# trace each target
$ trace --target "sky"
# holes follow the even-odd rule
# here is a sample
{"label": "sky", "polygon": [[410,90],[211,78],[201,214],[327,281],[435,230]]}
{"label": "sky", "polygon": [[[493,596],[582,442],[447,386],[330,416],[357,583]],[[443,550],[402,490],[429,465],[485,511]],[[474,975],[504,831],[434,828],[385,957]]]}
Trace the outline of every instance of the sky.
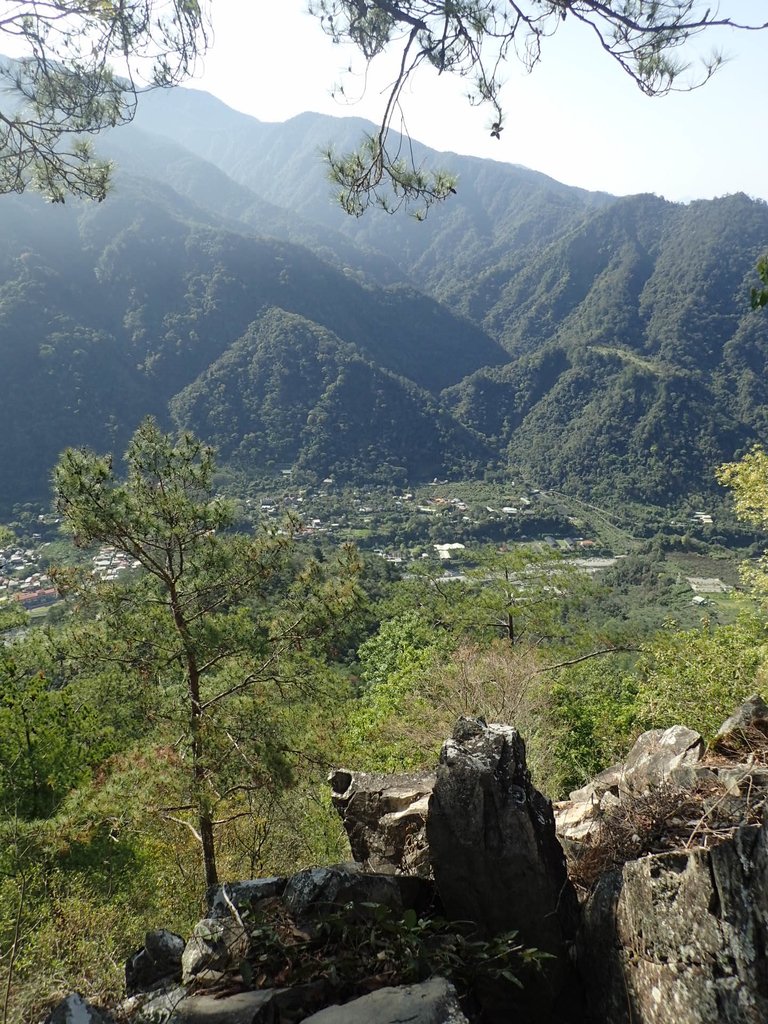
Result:
{"label": "sky", "polygon": [[[527,166],[568,184],[621,195],[647,191],[677,202],[741,192],[768,200],[768,31],[755,33],[718,32],[699,37],[698,50],[722,49],[729,61],[698,91],[648,99],[600,47],[587,29],[567,19],[554,38],[545,41],[542,61],[531,74],[512,62],[505,67],[502,97],[506,127],[499,141],[490,137],[490,111],[468,107],[465,83],[424,70],[403,97],[406,123],[411,136],[438,150],[470,154]],[[229,105],[264,121],[281,121],[308,110],[339,116],[354,115],[376,120],[383,109],[383,88],[392,78],[393,64],[372,71],[366,79],[352,48],[334,46],[306,10],[306,0],[213,0],[213,40],[192,87],[208,90]],[[721,0],[721,15],[768,22],[768,0]],[[335,84],[343,78],[349,102],[344,104],[330,96]],[[342,74],[353,61],[353,74]]]}

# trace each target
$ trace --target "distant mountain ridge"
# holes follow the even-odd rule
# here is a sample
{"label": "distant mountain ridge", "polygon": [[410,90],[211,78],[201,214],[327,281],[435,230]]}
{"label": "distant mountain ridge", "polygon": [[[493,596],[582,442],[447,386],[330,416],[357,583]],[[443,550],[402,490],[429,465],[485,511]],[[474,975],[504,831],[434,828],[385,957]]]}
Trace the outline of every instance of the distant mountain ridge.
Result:
{"label": "distant mountain ridge", "polygon": [[[223,357],[270,308],[286,311],[333,335],[344,349],[346,362],[367,377],[366,387],[411,396],[404,406],[412,419],[416,394],[422,407],[435,409],[431,430],[435,437],[451,438],[435,395],[482,365],[505,362],[505,351],[479,328],[453,315],[433,299],[401,284],[387,289],[364,284],[294,244],[214,227],[215,220],[164,185],[124,175],[114,196],[101,206],[76,205],[51,209],[33,197],[7,198],[0,206],[0,437],[0,478],[4,479],[3,504],[45,496],[49,472],[61,449],[68,444],[121,449],[142,416],[152,413],[171,426],[170,402]],[[398,451],[379,451],[382,459],[400,467],[419,461],[403,449],[410,432],[400,430]],[[376,430],[375,402],[358,409],[351,436]],[[486,449],[482,440],[463,446],[451,443],[453,464]],[[436,440],[426,437],[426,425],[421,437],[435,470],[446,465]],[[329,437],[341,437],[344,431],[329,421]],[[204,416],[185,424],[202,433]],[[466,428],[454,423],[453,435],[469,436]]]}
{"label": "distant mountain ridge", "polygon": [[120,449],[144,413],[194,430],[220,446],[225,457],[247,473],[291,467],[301,474],[401,481],[506,464],[538,484],[611,500],[672,502],[713,489],[713,467],[767,434],[768,425],[768,320],[748,308],[755,261],[768,243],[768,206],[740,195],[681,206],[650,195],[619,198],[570,188],[529,169],[415,148],[417,157],[459,172],[458,195],[421,222],[372,212],[356,221],[333,207],[317,147],[334,139],[341,149],[356,142],[365,123],[306,114],[283,125],[265,125],[200,92],[178,90],[144,96],[137,124],[106,136],[101,150],[118,163],[114,193],[103,205],[51,208],[29,196],[0,200],[0,470],[4,505],[44,495],[50,466],[65,443]]}

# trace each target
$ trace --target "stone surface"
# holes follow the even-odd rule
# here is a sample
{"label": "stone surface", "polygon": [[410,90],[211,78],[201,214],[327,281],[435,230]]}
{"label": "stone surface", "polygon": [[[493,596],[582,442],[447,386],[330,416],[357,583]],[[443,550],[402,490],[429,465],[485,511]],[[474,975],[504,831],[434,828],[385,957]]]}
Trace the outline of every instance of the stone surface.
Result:
{"label": "stone surface", "polygon": [[113,1024],[113,1018],[109,1015],[88,1003],[78,993],[71,993],[55,1007],[46,1019],[44,1024]]}
{"label": "stone surface", "polygon": [[240,913],[252,911],[261,900],[281,897],[287,884],[287,877],[272,876],[264,878],[225,883],[210,888],[207,893],[208,915],[212,917],[226,916],[232,913],[232,905]]}
{"label": "stone surface", "polygon": [[429,796],[435,781],[434,773],[381,774],[352,772],[337,770],[328,778],[332,788],[332,801],[342,820],[348,836],[353,857],[366,871],[413,874],[428,877],[430,870],[425,828]]}
{"label": "stone surface", "polygon": [[155,929],[146,934],[144,947],[132,955],[125,963],[126,992],[130,995],[140,991],[147,991],[164,984],[172,983],[181,979],[182,971],[181,961],[185,946],[184,940],[181,936],[163,929]]}
{"label": "stone surface", "polygon": [[669,782],[672,772],[681,767],[695,765],[700,761],[705,751],[704,741],[699,733],[681,726],[674,726],[665,730],[650,730],[639,737],[629,753],[619,784],[620,794],[641,793]]}
{"label": "stone surface", "polygon": [[768,705],[758,694],[752,696],[725,721],[714,738],[712,746],[716,750],[727,751],[749,750],[751,743],[750,734],[760,733],[764,737],[768,737]]}
{"label": "stone surface", "polygon": [[305,1024],[467,1024],[467,1019],[461,1011],[453,986],[443,978],[434,978],[426,982],[407,986],[384,988],[361,997],[341,1006],[330,1006],[305,1019]]}
{"label": "stone surface", "polygon": [[619,804],[619,790],[624,772],[624,764],[618,764],[607,769],[600,773],[585,786],[570,793],[568,800],[554,803],[553,808],[557,836],[569,858],[576,854],[581,844],[593,837],[596,833],[601,815],[609,808],[614,807]]}
{"label": "stone surface", "polygon": [[607,768],[591,779],[587,785],[569,793],[569,800],[576,802],[597,798],[598,802],[607,791],[618,795],[620,782],[625,770],[625,765],[621,763]]}
{"label": "stone surface", "polygon": [[433,886],[426,879],[366,873],[347,867],[308,868],[289,878],[283,897],[284,904],[297,919],[308,919],[332,907],[339,907],[349,904],[377,903],[387,907],[397,913],[411,907],[421,912],[431,903],[433,896]]}
{"label": "stone surface", "polygon": [[[524,742],[512,727],[462,721],[443,747],[427,820],[427,832],[436,886],[448,918],[476,922],[487,936],[515,929],[524,943],[555,956],[541,975],[528,979],[522,997],[512,994],[531,1021],[541,1020],[551,1024],[560,1018],[553,1006],[571,997],[567,954],[569,942],[575,933],[578,910],[574,890],[567,877],[563,852],[556,838],[552,805],[533,787],[526,764]],[[498,1006],[493,1011],[493,1019],[502,1020]]]}
{"label": "stone surface", "polygon": [[222,996],[202,994],[191,995],[178,1003],[166,1024],[279,1024],[273,990],[260,990]]}
{"label": "stone surface", "polygon": [[182,955],[182,967],[183,979],[186,984],[194,978],[198,981],[215,981],[220,973],[237,970],[248,950],[249,944],[248,937],[241,923],[231,916],[227,918],[205,918],[197,923]]}
{"label": "stone surface", "polygon": [[126,999],[120,1004],[118,1017],[120,1021],[128,1021],[132,1024],[165,1024],[175,1009],[188,994],[187,989],[181,984],[165,989],[139,993]]}
{"label": "stone surface", "polygon": [[694,849],[643,857],[603,876],[587,904],[578,945],[581,972],[590,992],[590,1004],[598,1020],[611,1024],[760,1024],[768,1019],[768,840],[765,826],[745,826],[736,830],[732,838],[710,849]]}

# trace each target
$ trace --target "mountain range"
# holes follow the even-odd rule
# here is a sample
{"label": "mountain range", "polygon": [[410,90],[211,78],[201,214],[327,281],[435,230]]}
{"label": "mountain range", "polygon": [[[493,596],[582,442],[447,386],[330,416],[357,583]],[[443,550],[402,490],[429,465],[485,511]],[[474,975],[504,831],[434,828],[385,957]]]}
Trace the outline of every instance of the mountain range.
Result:
{"label": "mountain range", "polygon": [[371,211],[361,219],[348,218],[332,202],[319,150],[354,145],[366,123],[305,113],[284,124],[265,124],[232,110],[205,93],[179,89],[143,96],[136,122],[101,139],[98,148],[116,162],[114,193],[101,205],[49,206],[33,195],[1,197],[0,209],[0,506],[45,499],[49,471],[65,444],[120,450],[141,418],[150,412],[168,427],[189,428],[216,445],[230,466],[253,476],[291,469],[301,478],[403,482],[506,466],[537,485],[616,502],[628,500],[665,505],[713,491],[713,467],[766,436],[768,323],[748,306],[755,262],[768,243],[768,207],[741,194],[681,206],[648,194],[623,198],[571,188],[526,168],[427,150],[414,143],[414,157],[458,174],[457,195],[422,221]]}

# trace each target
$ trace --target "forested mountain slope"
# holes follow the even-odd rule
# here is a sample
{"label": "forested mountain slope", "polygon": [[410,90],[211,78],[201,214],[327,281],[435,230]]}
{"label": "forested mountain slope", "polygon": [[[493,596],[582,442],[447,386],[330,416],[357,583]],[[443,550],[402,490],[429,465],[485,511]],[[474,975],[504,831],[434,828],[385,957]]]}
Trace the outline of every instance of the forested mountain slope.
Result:
{"label": "forested mountain slope", "polygon": [[646,195],[619,201],[540,255],[499,299],[494,316],[507,317],[501,332],[508,347],[523,357],[501,369],[481,370],[446,395],[459,418],[497,444],[508,444],[512,463],[545,484],[607,497],[666,503],[683,494],[709,489],[714,467],[765,434],[768,403],[768,327],[764,315],[749,310],[749,289],[755,261],[768,239],[768,207],[739,195],[680,207]]}
{"label": "forested mountain slope", "polygon": [[252,474],[266,468],[295,467],[322,478],[327,475],[388,483],[420,479],[457,472],[471,473],[487,461],[489,449],[474,435],[443,412],[430,393],[364,359],[354,347],[300,316],[270,309],[208,369],[171,402],[176,423],[209,439],[232,465]]}
{"label": "forested mountain slope", "polygon": [[103,150],[119,162],[114,192],[102,206],[47,207],[31,198],[3,198],[0,208],[0,421],[5,504],[45,492],[48,470],[65,443],[121,448],[139,419],[148,412],[198,431],[248,472],[289,464],[308,473],[388,478],[463,472],[500,460],[538,484],[621,501],[669,502],[713,489],[713,468],[765,435],[768,428],[768,318],[748,309],[755,262],[768,243],[768,206],[739,195],[681,206],[648,194],[620,199],[570,188],[525,168],[414,149],[417,158],[455,167],[460,176],[458,195],[420,222],[375,211],[356,221],[331,204],[318,147],[334,140],[340,150],[357,142],[365,123],[306,114],[283,125],[265,125],[200,92],[178,90],[144,97],[137,125],[109,135]]}
{"label": "forested mountain slope", "polygon": [[512,251],[527,253],[556,238],[591,211],[612,203],[614,197],[568,187],[542,174],[523,167],[449,153],[439,154],[416,142],[404,143],[404,153],[413,152],[415,163],[447,169],[458,175],[457,195],[421,223],[408,216],[389,216],[376,210],[359,219],[347,216],[334,203],[322,151],[330,145],[341,152],[356,146],[373,125],[359,118],[335,118],[307,112],[281,124],[268,124],[234,111],[207,94],[184,89],[152,94],[142,99],[136,125],[178,142],[260,196],[302,218],[347,235],[359,245],[379,251],[395,261],[412,283],[461,309],[466,279],[494,267]]}
{"label": "forested mountain slope", "polygon": [[[165,187],[145,180],[123,179],[117,192],[102,206],[47,207],[33,197],[6,198],[0,206],[0,402],[0,465],[4,504],[45,494],[48,473],[59,452],[68,443],[120,448],[141,417],[151,412],[168,423],[168,402],[228,350],[268,306],[288,310],[324,327],[355,348],[357,356],[391,382],[393,373],[435,393],[489,362],[504,362],[503,350],[477,327],[450,314],[445,307],[403,285],[387,290],[365,286],[304,249],[282,242],[222,230],[208,215]],[[370,408],[366,410],[366,429],[370,429]]]}

